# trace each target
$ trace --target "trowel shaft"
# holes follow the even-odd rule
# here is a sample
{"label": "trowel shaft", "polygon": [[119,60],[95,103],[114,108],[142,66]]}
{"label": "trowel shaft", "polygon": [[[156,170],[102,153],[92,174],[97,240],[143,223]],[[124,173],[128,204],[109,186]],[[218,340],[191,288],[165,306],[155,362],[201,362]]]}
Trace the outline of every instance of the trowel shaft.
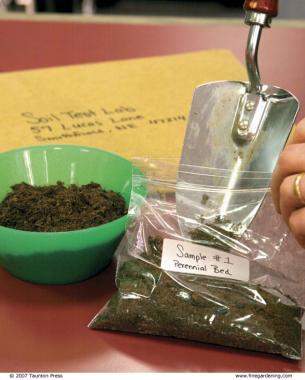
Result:
{"label": "trowel shaft", "polygon": [[265,27],[270,27],[272,18],[276,16],[278,11],[278,0],[246,0],[244,4],[244,8],[246,11],[245,23],[250,26],[249,34],[246,52],[246,61],[249,80],[249,93],[260,93],[261,89],[261,82],[258,64],[258,50],[262,29]]}
{"label": "trowel shaft", "polygon": [[258,49],[262,30],[262,26],[258,25],[251,25],[250,28],[246,52],[246,57],[247,69],[250,87],[248,92],[255,93],[260,93],[261,89],[261,82],[259,69],[258,64]]}

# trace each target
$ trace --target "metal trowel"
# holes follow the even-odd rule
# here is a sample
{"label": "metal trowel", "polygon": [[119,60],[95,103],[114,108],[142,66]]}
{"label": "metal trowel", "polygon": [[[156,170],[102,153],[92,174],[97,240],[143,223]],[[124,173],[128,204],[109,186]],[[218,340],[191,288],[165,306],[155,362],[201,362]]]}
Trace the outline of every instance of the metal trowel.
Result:
{"label": "metal trowel", "polygon": [[241,236],[254,218],[269,188],[271,177],[280,153],[288,138],[299,108],[299,103],[295,96],[283,89],[261,83],[257,60],[258,50],[262,29],[271,25],[272,18],[278,14],[278,0],[246,0],[244,6],[246,13],[245,22],[250,28],[246,52],[246,60],[249,82],[227,81],[214,82],[202,85],[195,89],[186,131],[178,175],[176,197],[177,214],[183,234],[192,227],[193,221],[214,226],[237,236]]}

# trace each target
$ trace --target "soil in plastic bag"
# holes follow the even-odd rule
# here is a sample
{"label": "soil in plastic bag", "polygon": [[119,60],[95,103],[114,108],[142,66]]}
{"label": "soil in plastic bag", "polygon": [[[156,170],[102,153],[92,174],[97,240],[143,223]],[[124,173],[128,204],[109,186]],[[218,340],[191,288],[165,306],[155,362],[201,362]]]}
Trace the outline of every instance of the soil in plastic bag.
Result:
{"label": "soil in plastic bag", "polygon": [[260,286],[236,281],[210,277],[181,274],[177,276],[171,272],[164,271],[160,268],[163,240],[158,236],[149,237],[146,244],[147,250],[137,257],[125,247],[125,252],[120,259],[116,280],[118,290],[101,312],[91,321],[89,327],[99,329],[107,329],[188,339],[202,342],[272,353],[276,353],[292,359],[300,359],[302,355],[301,342],[301,319],[303,311],[294,300],[273,289],[265,289]]}

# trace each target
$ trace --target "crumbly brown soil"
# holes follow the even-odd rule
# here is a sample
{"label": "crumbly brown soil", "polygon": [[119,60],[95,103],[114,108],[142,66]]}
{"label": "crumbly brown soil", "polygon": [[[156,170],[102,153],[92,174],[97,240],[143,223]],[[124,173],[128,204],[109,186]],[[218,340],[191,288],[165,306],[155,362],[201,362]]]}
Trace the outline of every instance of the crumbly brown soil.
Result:
{"label": "crumbly brown soil", "polygon": [[119,194],[113,191],[106,191],[97,183],[92,183],[80,186],[74,185],[66,186],[60,181],[56,185],[42,186],[34,186],[24,183],[17,184],[11,187],[12,190],[0,204],[0,225],[11,228],[29,231],[52,232],[78,230],[101,225],[112,221],[126,214],[126,206],[124,198]]}

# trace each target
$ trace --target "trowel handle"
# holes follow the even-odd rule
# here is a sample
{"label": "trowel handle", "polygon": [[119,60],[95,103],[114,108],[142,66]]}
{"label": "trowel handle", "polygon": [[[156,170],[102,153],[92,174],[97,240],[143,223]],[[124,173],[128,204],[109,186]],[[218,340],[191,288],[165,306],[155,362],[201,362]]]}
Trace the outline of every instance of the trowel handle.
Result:
{"label": "trowel handle", "polygon": [[244,7],[245,10],[250,11],[258,12],[266,14],[272,17],[276,17],[278,13],[278,0],[245,0]]}

